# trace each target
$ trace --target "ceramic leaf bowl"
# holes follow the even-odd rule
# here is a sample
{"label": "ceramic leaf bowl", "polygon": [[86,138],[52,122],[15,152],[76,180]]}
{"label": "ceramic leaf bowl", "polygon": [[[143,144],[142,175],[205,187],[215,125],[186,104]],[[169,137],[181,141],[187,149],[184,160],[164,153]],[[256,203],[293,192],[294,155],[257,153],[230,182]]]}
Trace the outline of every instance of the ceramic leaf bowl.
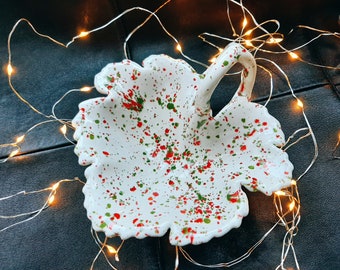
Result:
{"label": "ceramic leaf bowl", "polygon": [[[176,60],[164,55],[153,55],[144,60],[143,67],[129,60],[118,63],[108,64],[95,78],[95,85],[98,91],[106,96],[85,101],[79,105],[80,111],[72,122],[76,129],[74,136],[77,141],[75,152],[78,156],[80,165],[90,165],[85,172],[87,180],[83,190],[85,197],[85,208],[95,230],[104,232],[109,237],[119,235],[123,240],[130,237],[143,238],[149,236],[163,236],[170,228],[170,243],[174,245],[198,244],[208,242],[211,238],[224,235],[231,229],[240,225],[243,217],[248,214],[248,200],[241,186],[253,191],[260,191],[268,195],[277,190],[290,185],[293,167],[286,154],[278,147],[284,143],[284,136],[278,121],[270,115],[265,107],[249,101],[256,73],[256,66],[253,56],[238,44],[232,43],[225,48],[216,61],[203,74],[199,74],[183,60]],[[214,89],[227,71],[238,61],[244,67],[239,88],[233,98],[216,116],[212,117],[209,102]]]}

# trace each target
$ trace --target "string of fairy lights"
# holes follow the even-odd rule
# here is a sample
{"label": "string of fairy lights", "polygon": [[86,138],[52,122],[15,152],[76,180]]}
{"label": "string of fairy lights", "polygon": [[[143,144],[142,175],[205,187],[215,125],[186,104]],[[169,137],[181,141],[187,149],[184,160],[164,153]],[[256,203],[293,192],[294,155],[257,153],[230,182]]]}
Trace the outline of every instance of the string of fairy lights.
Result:
{"label": "string of fairy lights", "polygon": [[[277,221],[262,237],[241,256],[229,262],[208,265],[200,263],[193,259],[183,247],[176,247],[175,269],[178,269],[180,253],[187,260],[196,265],[209,268],[230,267],[248,258],[252,253],[278,225],[284,227],[286,233],[282,241],[282,249],[280,262],[276,269],[285,269],[285,262],[290,253],[294,258],[296,269],[300,269],[294,246],[293,239],[298,231],[298,227],[301,217],[300,209],[301,205],[298,187],[298,182],[310,169],[316,161],[318,154],[318,145],[312,128],[304,109],[304,104],[295,94],[288,77],[282,68],[269,58],[256,57],[257,51],[269,54],[277,54],[288,55],[291,59],[305,63],[312,66],[333,69],[339,69],[338,67],[324,66],[306,61],[296,52],[323,36],[329,36],[340,38],[339,33],[321,30],[302,25],[296,27],[317,33],[315,37],[303,44],[293,49],[286,49],[281,43],[285,38],[283,34],[279,33],[280,23],[276,20],[268,20],[264,22],[258,23],[253,15],[243,4],[242,0],[226,0],[226,11],[229,23],[233,33],[232,38],[219,36],[211,33],[204,32],[197,37],[204,42],[216,48],[217,52],[208,62],[213,62],[223,49],[211,42],[209,38],[216,38],[229,42],[239,42],[252,52],[258,65],[269,77],[270,87],[268,98],[264,105],[265,106],[270,102],[273,91],[273,71],[261,63],[268,63],[283,75],[299,110],[304,119],[306,126],[298,129],[289,137],[282,148],[284,151],[311,136],[314,147],[314,153],[312,159],[303,172],[292,181],[290,187],[274,192],[273,201],[276,211]],[[30,127],[25,133],[18,136],[11,143],[0,144],[0,149],[9,149],[9,154],[0,162],[4,163],[16,156],[21,154],[21,146],[31,131],[40,126],[53,122],[60,122],[60,132],[70,144],[75,143],[67,137],[68,128],[72,128],[70,120],[58,118],[54,108],[73,92],[87,92],[93,90],[94,86],[84,86],[78,89],[70,89],[56,101],[52,107],[50,115],[43,113],[22,96],[12,83],[12,77],[17,73],[12,61],[11,39],[17,28],[22,23],[26,23],[36,35],[45,38],[58,45],[67,48],[77,40],[85,38],[91,33],[102,30],[132,11],[138,10],[148,14],[145,20],[128,34],[123,44],[125,57],[128,58],[127,49],[127,44],[130,38],[152,18],[155,18],[164,32],[175,44],[176,50],[187,60],[206,67],[209,66],[186,55],[181,44],[166,28],[156,13],[173,1],[167,0],[154,11],[139,7],[134,7],[124,11],[104,25],[91,30],[84,31],[73,37],[69,42],[64,44],[47,35],[38,32],[28,20],[23,18],[17,21],[8,36],[8,57],[7,70],[8,84],[18,99],[28,106],[33,111],[47,119]],[[16,220],[22,217],[27,217],[23,220],[20,220],[0,229],[1,233],[24,222],[27,222],[35,218],[54,203],[55,197],[61,184],[67,182],[78,182],[84,185],[83,181],[78,178],[64,179],[58,181],[51,186],[43,189],[32,191],[23,191],[0,198],[0,201],[9,200],[17,196],[27,196],[31,194],[48,192],[47,196],[40,207],[33,211],[11,215],[0,215],[0,219]],[[116,247],[108,243],[108,237],[102,240],[97,232],[91,229],[91,234],[99,249],[89,269],[93,269],[99,256],[103,255],[109,266],[113,269],[117,269],[110,260],[112,255],[115,261],[119,261],[118,254],[125,241]],[[230,4],[240,7],[241,17],[241,29],[238,34],[230,15]],[[340,159],[337,153],[340,146],[340,132],[332,155],[334,159]],[[268,31],[266,27],[269,23],[276,25],[276,30]],[[259,31],[263,34],[252,37],[254,32]],[[276,50],[269,49],[268,45],[275,46]]]}

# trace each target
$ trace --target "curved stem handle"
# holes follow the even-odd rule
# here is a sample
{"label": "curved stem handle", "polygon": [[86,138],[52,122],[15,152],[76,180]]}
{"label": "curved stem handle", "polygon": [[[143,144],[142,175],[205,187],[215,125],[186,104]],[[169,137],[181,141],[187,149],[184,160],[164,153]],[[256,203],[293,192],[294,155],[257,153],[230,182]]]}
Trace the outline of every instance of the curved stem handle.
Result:
{"label": "curved stem handle", "polygon": [[226,46],[225,48],[213,64],[209,66],[203,74],[203,78],[196,94],[194,103],[196,111],[199,115],[206,115],[211,113],[210,101],[211,97],[217,85],[227,72],[231,69],[234,64],[239,63],[243,65],[243,69],[241,77],[241,82],[235,95],[245,96],[250,99],[256,76],[256,63],[253,55],[238,43],[233,42]]}

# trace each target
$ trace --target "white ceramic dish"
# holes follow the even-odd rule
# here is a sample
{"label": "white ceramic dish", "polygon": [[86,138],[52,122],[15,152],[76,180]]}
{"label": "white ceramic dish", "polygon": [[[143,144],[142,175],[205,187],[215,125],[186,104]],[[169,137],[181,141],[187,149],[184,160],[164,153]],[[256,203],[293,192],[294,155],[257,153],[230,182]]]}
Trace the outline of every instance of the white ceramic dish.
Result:
{"label": "white ceramic dish", "polygon": [[[284,143],[284,136],[278,121],[270,115],[265,107],[249,101],[256,74],[256,64],[252,55],[237,43],[230,43],[214,63],[202,74],[198,74],[184,60],[176,60],[164,55],[153,55],[145,59],[142,66],[128,60],[118,63],[108,64],[95,78],[95,85],[98,91],[108,96],[87,100],[79,105],[80,111],[72,122],[76,129],[74,136],[78,142],[75,150],[81,165],[90,165],[86,170],[87,181],[83,191],[85,195],[85,206],[93,227],[96,231],[104,231],[109,238],[118,235],[123,239],[131,237],[163,236],[170,228],[170,243],[174,245],[198,244],[208,242],[211,238],[224,235],[231,229],[240,225],[243,217],[248,214],[248,200],[240,185],[252,191],[260,191],[268,195],[277,190],[290,185],[293,167],[286,154],[278,147]],[[213,118],[211,114],[209,101],[216,86],[227,71],[238,61],[244,66],[240,86],[232,100]]]}

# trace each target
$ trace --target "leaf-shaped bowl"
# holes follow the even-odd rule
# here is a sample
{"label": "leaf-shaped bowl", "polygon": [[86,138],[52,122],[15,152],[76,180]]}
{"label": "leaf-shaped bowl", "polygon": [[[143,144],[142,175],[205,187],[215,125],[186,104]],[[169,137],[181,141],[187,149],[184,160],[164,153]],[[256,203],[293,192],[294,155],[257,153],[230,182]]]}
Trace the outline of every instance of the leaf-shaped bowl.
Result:
{"label": "leaf-shaped bowl", "polygon": [[[98,91],[107,96],[84,101],[79,106],[79,112],[72,122],[76,129],[74,136],[77,141],[75,152],[78,156],[80,165],[90,165],[85,172],[87,180],[83,190],[85,197],[84,204],[95,231],[104,231],[109,238],[118,235],[123,239],[131,237],[143,238],[149,236],[163,236],[170,228],[170,243],[174,245],[198,244],[208,242],[211,238],[224,235],[231,229],[240,225],[243,217],[248,214],[248,201],[241,185],[252,191],[260,191],[268,195],[277,190],[290,185],[293,167],[284,151],[279,148],[284,142],[284,136],[279,122],[267,112],[266,107],[249,101],[256,74],[256,64],[252,55],[239,44],[231,43],[225,48],[216,61],[203,74],[199,74],[183,60],[176,60],[164,55],[153,55],[144,60],[143,67],[129,60],[118,63],[108,64],[95,78],[95,85]],[[244,67],[239,88],[233,98],[216,116],[212,116],[209,102],[214,89],[227,71],[238,61]]]}

